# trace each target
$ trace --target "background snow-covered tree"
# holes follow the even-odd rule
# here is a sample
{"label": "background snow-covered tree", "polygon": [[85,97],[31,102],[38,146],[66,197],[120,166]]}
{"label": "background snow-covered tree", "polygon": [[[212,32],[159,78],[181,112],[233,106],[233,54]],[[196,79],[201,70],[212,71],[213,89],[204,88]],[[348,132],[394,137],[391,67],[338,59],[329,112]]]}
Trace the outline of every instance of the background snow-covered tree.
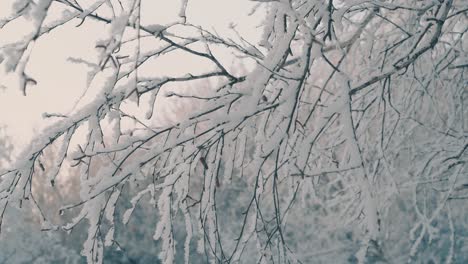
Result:
{"label": "background snow-covered tree", "polygon": [[[42,224],[50,232],[62,230],[69,231],[87,227],[81,251],[89,263],[101,263],[109,250],[122,249],[128,236],[118,235],[136,220],[157,243],[148,242],[163,263],[249,262],[270,263],[376,263],[427,262],[462,263],[468,259],[466,223],[468,125],[466,79],[467,39],[467,5],[463,0],[387,1],[321,1],[307,0],[251,1],[243,4],[248,15],[262,18],[262,24],[250,26],[260,34],[257,40],[250,40],[232,23],[225,33],[193,23],[193,15],[200,3],[194,0],[181,0],[171,21],[163,23],[144,19],[152,13],[147,0],[64,1],[15,1],[11,6],[11,14],[1,19],[2,33],[22,28],[1,43],[0,58],[6,89],[18,88],[25,95],[41,81],[27,66],[42,38],[63,28],[79,31],[98,26],[104,33],[89,38],[95,57],[81,58],[70,54],[69,62],[88,66],[88,84],[68,113],[44,113],[44,119],[52,119],[51,125],[36,137],[1,175],[0,208],[7,215],[10,207],[29,203],[41,213]],[[46,213],[47,203],[38,203],[36,183],[63,189],[58,183],[71,166],[77,173],[69,176],[79,181],[79,188],[73,189],[78,201],[61,206],[57,213],[64,217],[65,223]],[[170,74],[163,73],[169,63],[178,68]],[[47,150],[55,146],[54,155],[46,155]],[[204,10],[209,18],[217,10]],[[196,66],[187,69],[189,61]],[[164,10],[162,1],[157,7]]]}
{"label": "background snow-covered tree", "polygon": [[6,134],[4,125],[3,127],[2,125],[0,128],[0,168],[3,168],[7,166],[7,164],[11,159],[11,154],[13,147],[11,141]]}

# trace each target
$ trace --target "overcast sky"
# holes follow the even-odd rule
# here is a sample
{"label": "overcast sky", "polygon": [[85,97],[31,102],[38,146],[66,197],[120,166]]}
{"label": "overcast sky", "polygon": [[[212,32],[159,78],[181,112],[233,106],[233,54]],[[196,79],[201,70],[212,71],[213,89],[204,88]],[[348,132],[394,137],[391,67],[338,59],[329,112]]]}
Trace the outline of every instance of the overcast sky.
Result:
{"label": "overcast sky", "polygon": [[[14,78],[0,71],[0,90],[0,124],[6,124],[8,133],[19,151],[19,146],[29,143],[35,133],[44,128],[47,123],[41,115],[45,112],[66,114],[71,109],[86,87],[87,72],[92,69],[82,64],[70,63],[70,57],[96,61],[97,53],[94,43],[105,30],[104,24],[87,20],[81,27],[75,27],[80,21],[73,21],[40,38],[36,43],[25,71],[38,82],[36,86],[28,86],[27,96],[23,96],[22,92],[17,86]],[[235,24],[238,31],[247,39],[253,42],[257,41],[260,36],[260,27],[262,18],[257,15],[249,17],[248,14],[253,6],[252,2],[245,0],[190,0],[186,15],[189,22],[217,32],[222,35],[235,36],[229,28],[231,22]],[[174,20],[179,11],[178,1],[170,0],[142,0],[142,25],[167,24]],[[192,57],[176,57],[172,56],[160,61],[165,65],[156,69],[159,75],[172,74],[177,71],[187,71],[187,69],[199,69],[207,66]],[[0,29],[0,47],[21,37],[21,29],[27,27],[28,20],[20,19]],[[8,1],[0,1],[0,19],[12,11]],[[81,3],[90,1],[78,1]]]}

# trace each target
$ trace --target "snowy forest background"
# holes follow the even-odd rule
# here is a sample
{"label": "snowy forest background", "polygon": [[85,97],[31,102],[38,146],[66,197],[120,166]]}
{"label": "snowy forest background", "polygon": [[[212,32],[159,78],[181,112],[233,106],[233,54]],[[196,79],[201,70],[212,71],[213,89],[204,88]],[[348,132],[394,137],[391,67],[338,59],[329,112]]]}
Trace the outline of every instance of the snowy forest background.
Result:
{"label": "snowy forest background", "polygon": [[[26,99],[41,95],[43,105],[72,98],[64,111],[34,113],[41,117],[43,129],[35,129],[30,143],[16,144],[10,127],[3,124],[0,129],[0,263],[468,263],[468,123],[467,54],[468,4],[465,0],[286,0],[226,1],[191,0],[171,1],[128,0],[17,0],[2,4],[0,15],[0,98],[21,94]],[[58,69],[48,66],[61,51],[51,45],[68,46]],[[5,120],[16,113],[2,111]]]}

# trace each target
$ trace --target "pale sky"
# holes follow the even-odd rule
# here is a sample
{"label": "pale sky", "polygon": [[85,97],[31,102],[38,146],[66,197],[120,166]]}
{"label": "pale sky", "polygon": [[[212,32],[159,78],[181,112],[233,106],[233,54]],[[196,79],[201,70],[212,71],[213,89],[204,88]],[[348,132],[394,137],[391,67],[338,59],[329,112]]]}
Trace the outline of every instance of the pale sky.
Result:
{"label": "pale sky", "polygon": [[[88,19],[81,27],[75,27],[80,21],[72,21],[50,33],[42,36],[36,43],[25,71],[38,82],[36,86],[28,86],[27,96],[23,96],[22,91],[16,87],[13,79],[0,71],[0,87],[5,85],[6,89],[0,89],[0,124],[6,124],[7,130],[17,148],[15,152],[19,151],[18,147],[28,143],[38,131],[44,128],[48,121],[43,119],[43,112],[67,114],[86,87],[87,72],[91,69],[82,64],[71,63],[68,59],[70,57],[96,61],[97,53],[94,43],[105,30],[104,25]],[[209,30],[214,30],[221,35],[235,38],[235,34],[228,28],[233,22],[243,37],[254,43],[258,40],[261,34],[261,25],[262,19],[259,15],[247,16],[254,4],[247,0],[189,0],[186,16],[189,22]],[[142,0],[142,24],[167,24],[174,20],[179,11],[179,2],[172,0]],[[189,71],[207,66],[198,60],[178,54],[159,59],[163,67],[156,67],[157,74],[166,75],[173,74],[182,71]],[[0,30],[0,47],[9,42],[20,37],[21,30],[29,22],[25,20],[11,23]],[[0,1],[0,20],[11,11],[8,1]],[[152,73],[155,68],[142,68],[142,72]],[[87,0],[78,2],[91,2]]]}

